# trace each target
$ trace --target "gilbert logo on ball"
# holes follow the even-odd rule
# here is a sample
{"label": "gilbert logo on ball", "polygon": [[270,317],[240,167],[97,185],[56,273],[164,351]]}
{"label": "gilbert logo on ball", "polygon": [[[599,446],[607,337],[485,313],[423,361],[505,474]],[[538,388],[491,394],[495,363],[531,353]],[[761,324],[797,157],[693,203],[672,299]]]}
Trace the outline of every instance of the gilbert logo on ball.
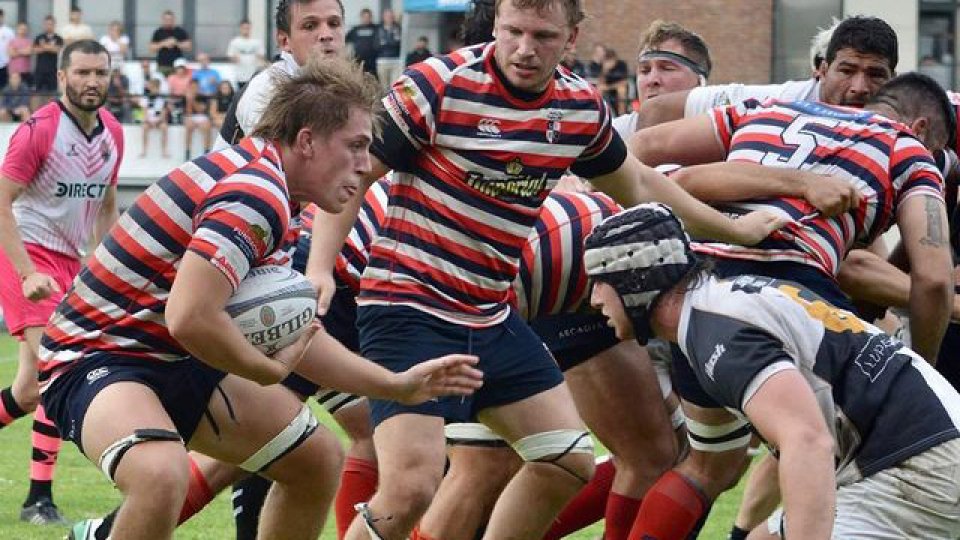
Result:
{"label": "gilbert logo on ball", "polygon": [[251,269],[227,304],[226,310],[251,344],[266,354],[272,354],[295,341],[310,326],[316,315],[316,294],[311,284],[303,275],[285,267],[269,265]]}

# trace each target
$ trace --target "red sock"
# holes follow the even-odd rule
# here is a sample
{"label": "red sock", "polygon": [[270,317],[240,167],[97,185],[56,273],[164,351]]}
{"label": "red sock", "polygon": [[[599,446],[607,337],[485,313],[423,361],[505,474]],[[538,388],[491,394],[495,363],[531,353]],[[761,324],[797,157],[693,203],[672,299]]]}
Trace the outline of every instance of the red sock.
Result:
{"label": "red sock", "polygon": [[410,540],[436,540],[422,533],[416,526],[411,533]]}
{"label": "red sock", "polygon": [[193,459],[189,457],[190,471],[190,477],[187,494],[178,521],[178,525],[183,523],[199,512],[213,499],[214,495],[202,472]]}
{"label": "red sock", "polygon": [[30,480],[41,482],[52,482],[56,462],[62,442],[57,429],[51,420],[47,418],[44,407],[39,404],[34,413],[34,422],[31,437],[33,452],[30,470]]}
{"label": "red sock", "polygon": [[605,525],[604,540],[627,540],[641,504],[642,499],[635,499],[611,491],[608,497],[605,514]]}
{"label": "red sock", "polygon": [[646,493],[628,540],[685,540],[692,531],[709,507],[709,501],[700,489],[689,480],[674,470],[669,470]]}
{"label": "red sock", "polygon": [[595,473],[591,481],[571,500],[554,521],[552,527],[544,537],[544,540],[557,540],[594,523],[603,518],[615,473],[614,459],[609,459],[596,465]]}
{"label": "red sock", "polygon": [[376,490],[378,482],[378,474],[377,463],[353,457],[348,457],[345,462],[338,491],[334,505],[338,539],[342,540],[351,523],[356,515],[355,505],[362,502],[368,502]]}

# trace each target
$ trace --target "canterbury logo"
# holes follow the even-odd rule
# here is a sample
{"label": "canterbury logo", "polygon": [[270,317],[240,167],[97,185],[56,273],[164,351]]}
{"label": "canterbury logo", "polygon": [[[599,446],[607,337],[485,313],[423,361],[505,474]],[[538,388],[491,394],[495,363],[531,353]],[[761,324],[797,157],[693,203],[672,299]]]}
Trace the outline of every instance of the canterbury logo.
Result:
{"label": "canterbury logo", "polygon": [[501,133],[499,120],[487,118],[483,118],[478,123],[478,132],[483,135],[498,137]]}

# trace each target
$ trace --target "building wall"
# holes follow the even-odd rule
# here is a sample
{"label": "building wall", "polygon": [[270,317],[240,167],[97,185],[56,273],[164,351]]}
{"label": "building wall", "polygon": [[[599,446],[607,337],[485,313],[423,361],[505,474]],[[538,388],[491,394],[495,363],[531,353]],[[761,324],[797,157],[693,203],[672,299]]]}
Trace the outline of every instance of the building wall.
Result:
{"label": "building wall", "polygon": [[599,43],[613,47],[633,70],[641,32],[654,20],[659,18],[680,23],[701,34],[710,47],[715,67],[710,81],[718,83],[734,81],[760,83],[770,82],[773,45],[773,0],[583,0],[590,19],[583,26],[578,42],[578,52],[582,62],[587,60],[594,45]]}

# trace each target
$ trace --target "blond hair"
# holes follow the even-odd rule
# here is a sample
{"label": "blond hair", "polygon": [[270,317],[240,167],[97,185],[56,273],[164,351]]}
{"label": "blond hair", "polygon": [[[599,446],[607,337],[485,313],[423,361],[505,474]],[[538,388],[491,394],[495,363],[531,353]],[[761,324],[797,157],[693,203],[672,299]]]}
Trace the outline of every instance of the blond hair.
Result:
{"label": "blond hair", "polygon": [[[548,10],[558,3],[562,6],[566,15],[568,25],[572,28],[584,20],[586,16],[581,0],[510,0],[515,8],[520,9],[536,9],[538,12]],[[501,5],[504,0],[496,0],[495,11],[497,14]]]}
{"label": "blond hair", "polygon": [[320,136],[328,136],[347,125],[352,109],[360,109],[376,116],[380,107],[379,85],[373,76],[365,73],[357,62],[342,58],[311,58],[296,76],[279,75],[274,94],[251,135],[292,145],[300,131],[307,127]]}

